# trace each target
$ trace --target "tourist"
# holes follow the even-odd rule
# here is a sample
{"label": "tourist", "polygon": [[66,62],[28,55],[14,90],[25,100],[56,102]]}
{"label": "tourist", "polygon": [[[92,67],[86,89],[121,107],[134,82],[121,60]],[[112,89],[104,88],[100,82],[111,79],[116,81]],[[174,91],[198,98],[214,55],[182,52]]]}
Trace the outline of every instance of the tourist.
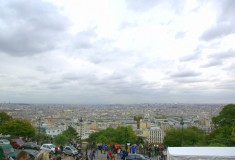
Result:
{"label": "tourist", "polygon": [[42,150],[36,155],[35,160],[49,160],[49,152],[45,150]]}
{"label": "tourist", "polygon": [[19,152],[16,158],[16,160],[28,160],[30,158],[27,152],[26,151],[23,151]]}

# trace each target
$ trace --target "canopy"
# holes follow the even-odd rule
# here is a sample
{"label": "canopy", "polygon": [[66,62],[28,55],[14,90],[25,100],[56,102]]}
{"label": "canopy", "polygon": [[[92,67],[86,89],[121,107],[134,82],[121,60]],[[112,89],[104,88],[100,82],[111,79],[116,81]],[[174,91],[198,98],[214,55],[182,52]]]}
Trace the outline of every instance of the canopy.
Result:
{"label": "canopy", "polygon": [[167,154],[167,160],[233,160],[231,159],[235,160],[235,147],[168,147]]}

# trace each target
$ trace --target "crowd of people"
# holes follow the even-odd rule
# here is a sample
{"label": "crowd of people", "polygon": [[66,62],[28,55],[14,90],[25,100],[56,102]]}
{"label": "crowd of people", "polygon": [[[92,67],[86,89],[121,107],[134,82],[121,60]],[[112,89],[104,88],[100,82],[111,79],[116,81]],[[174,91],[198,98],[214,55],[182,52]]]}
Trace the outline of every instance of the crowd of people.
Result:
{"label": "crowd of people", "polygon": [[[147,145],[126,144],[125,146],[122,146],[118,144],[112,145],[108,145],[104,143],[105,144],[97,144],[90,148],[86,147],[82,153],[82,150],[80,145],[73,146],[78,149],[79,153],[78,155],[73,156],[73,159],[78,160],[95,160],[98,156],[98,154],[102,154],[103,158],[105,156],[107,160],[125,160],[128,155],[128,154],[132,153],[133,154],[137,154],[135,153],[146,155],[150,158],[155,157],[159,160],[166,160],[166,148],[165,146],[161,144],[157,145],[153,144]],[[65,156],[63,153],[63,146],[61,145],[56,147],[56,150],[55,154],[52,154],[47,151],[43,150],[42,150],[36,155],[35,160],[68,160],[72,157]],[[19,152],[16,158],[16,160],[31,160],[30,157],[27,152],[23,151]],[[6,160],[11,160],[10,157]],[[60,148],[60,152],[56,152],[59,150]]]}

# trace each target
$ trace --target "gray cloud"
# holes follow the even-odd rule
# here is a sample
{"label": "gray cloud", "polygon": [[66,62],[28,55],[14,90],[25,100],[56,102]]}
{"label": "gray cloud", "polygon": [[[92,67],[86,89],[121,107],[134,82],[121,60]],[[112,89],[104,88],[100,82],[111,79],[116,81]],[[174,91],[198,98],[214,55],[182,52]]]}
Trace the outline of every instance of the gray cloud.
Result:
{"label": "gray cloud", "polygon": [[225,36],[230,34],[235,33],[235,16],[234,18],[235,12],[235,1],[231,0],[222,0],[220,1],[214,1],[217,3],[217,7],[221,10],[220,14],[217,18],[217,23],[201,35],[201,39],[206,40],[204,41],[209,41],[214,39],[221,38]]}
{"label": "gray cloud", "polygon": [[[235,24],[233,21],[228,23],[224,23],[218,24],[215,26],[214,26],[208,30],[203,33],[201,37],[201,39],[206,40],[204,41],[209,41],[214,39],[221,38],[225,36],[230,34],[235,33]],[[233,25],[232,23],[233,23],[234,23]]]}
{"label": "gray cloud", "polygon": [[200,55],[195,53],[194,54],[190,54],[186,56],[180,58],[180,61],[188,61],[197,60],[198,59]]}
{"label": "gray cloud", "polygon": [[75,49],[89,49],[93,47],[95,45],[92,42],[92,40],[96,38],[95,28],[89,28],[85,30],[81,32],[80,32],[75,36],[72,44]]}
{"label": "gray cloud", "polygon": [[202,51],[201,51],[203,47],[204,46],[200,46],[196,48],[192,54],[188,54],[187,56],[182,57],[179,59],[181,62],[188,61],[196,60],[200,58]]}
{"label": "gray cloud", "polygon": [[129,22],[125,22],[121,23],[121,24],[119,28],[121,31],[121,29],[132,28],[138,26],[137,22],[131,22],[133,23]]}
{"label": "gray cloud", "polygon": [[141,12],[146,11],[150,9],[159,3],[159,0],[151,0],[145,1],[141,0],[129,1],[131,0],[126,0],[129,10],[130,9],[134,11]]}
{"label": "gray cloud", "polygon": [[209,81],[204,79],[198,78],[192,77],[194,78],[190,77],[186,77],[186,79],[184,76],[183,78],[179,78],[175,79],[175,81],[181,83],[185,84],[190,83],[198,83],[207,81]]}
{"label": "gray cloud", "polygon": [[225,52],[218,53],[214,54],[212,54],[208,57],[213,58],[217,60],[231,58],[235,57],[235,50],[229,49],[231,50],[229,50]]}
{"label": "gray cloud", "polygon": [[230,80],[222,83],[221,82],[216,85],[218,86],[215,86],[219,89],[233,90],[235,89],[235,79],[232,79],[234,80]]}
{"label": "gray cloud", "polygon": [[9,1],[2,1],[1,3],[0,28],[0,50],[4,53],[9,54],[15,56],[23,56],[36,54],[53,49],[56,47],[58,41],[62,40],[64,35],[63,34],[68,26],[68,20],[59,14],[57,8],[50,4],[44,1],[39,0],[37,1],[24,0],[20,1],[14,0]]}
{"label": "gray cloud", "polygon": [[180,39],[180,38],[184,38],[186,34],[186,32],[177,32],[175,36],[175,38]]}
{"label": "gray cloud", "polygon": [[201,73],[190,70],[186,70],[184,71],[179,71],[175,73],[172,73],[170,76],[174,78],[190,77],[195,77],[201,75]]}
{"label": "gray cloud", "polygon": [[181,11],[183,7],[183,1],[177,1],[177,2],[174,0],[167,0],[163,1],[157,0],[147,0],[149,1],[143,0],[133,0],[135,1],[130,0],[126,0],[128,8],[131,10],[135,11],[136,12],[144,12],[149,10],[157,6],[158,5],[165,5],[169,7],[175,11],[177,13]]}
{"label": "gray cloud", "polygon": [[223,64],[221,60],[219,59],[212,59],[214,60],[210,60],[206,63],[200,66],[203,68],[207,68],[210,67],[219,66]]}

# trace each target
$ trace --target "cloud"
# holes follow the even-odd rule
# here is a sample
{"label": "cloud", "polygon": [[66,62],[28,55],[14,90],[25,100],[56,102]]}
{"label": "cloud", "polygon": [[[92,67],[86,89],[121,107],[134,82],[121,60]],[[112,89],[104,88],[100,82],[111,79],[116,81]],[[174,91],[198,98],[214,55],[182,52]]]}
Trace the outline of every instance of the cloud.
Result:
{"label": "cloud", "polygon": [[177,1],[177,2],[174,0],[167,0],[163,1],[159,0],[147,0],[149,1],[143,0],[133,0],[135,1],[130,0],[126,0],[127,6],[130,10],[137,12],[144,12],[149,10],[159,5],[160,5],[165,8],[166,7],[170,7],[168,8],[173,9],[174,13],[175,11],[176,13],[181,11],[183,7],[183,1]]}
{"label": "cloud", "polygon": [[229,51],[217,53],[216,54],[212,54],[208,57],[213,58],[215,59],[218,60],[224,59],[231,58],[235,57],[235,50],[231,49],[227,50]]}
{"label": "cloud", "polygon": [[176,39],[184,38],[186,34],[186,32],[177,32],[175,36]]}
{"label": "cloud", "polygon": [[40,53],[54,49],[60,41],[64,39],[64,35],[69,24],[68,20],[59,13],[58,9],[49,3],[41,0],[36,1],[24,0],[20,1],[14,0],[9,1],[2,1],[1,4],[0,27],[0,51],[7,54],[14,56],[25,56],[32,55]]}
{"label": "cloud", "polygon": [[178,59],[182,62],[187,61],[191,61],[199,59],[201,55],[203,46],[198,46],[193,52],[192,54],[189,54]]}
{"label": "cloud", "polygon": [[75,35],[73,39],[74,39],[72,45],[74,45],[74,49],[88,49],[93,47],[93,39],[95,39],[97,35],[95,31],[95,28],[89,28],[80,32],[76,35]]}
{"label": "cloud", "polygon": [[222,10],[217,18],[217,21],[215,25],[210,28],[203,33],[200,38],[203,40],[208,41],[210,41],[216,39],[221,38],[228,35],[235,33],[235,16],[234,18],[235,12],[235,1],[229,0],[224,0],[220,1],[214,1],[218,3],[216,4],[219,9],[217,10]]}
{"label": "cloud", "polygon": [[184,71],[179,71],[175,73],[172,73],[170,76],[174,78],[178,78],[191,77],[195,77],[201,75],[201,73],[194,71],[190,70],[186,70]]}
{"label": "cloud", "polygon": [[179,78],[175,79],[175,81],[180,83],[183,84],[192,83],[196,83],[205,82],[206,80],[205,79],[188,77],[185,78],[184,76],[183,78]]}
{"label": "cloud", "polygon": [[122,22],[120,25],[119,29],[121,30],[122,29],[130,28],[137,27],[138,26],[137,22],[131,22],[133,23],[129,22]]}
{"label": "cloud", "polygon": [[215,26],[214,26],[208,30],[203,33],[201,37],[201,39],[206,40],[204,41],[209,41],[214,39],[221,38],[225,36],[230,34],[235,33],[235,22],[231,22],[227,23],[224,23],[218,24]]}
{"label": "cloud", "polygon": [[146,1],[142,0],[136,0],[134,1],[126,0],[128,8],[134,11],[141,12],[146,11],[152,8],[159,3],[159,0],[150,0]]}
{"label": "cloud", "polygon": [[200,66],[203,68],[207,68],[210,67],[219,66],[223,64],[221,59],[212,59],[214,60],[210,60],[206,63]]}

